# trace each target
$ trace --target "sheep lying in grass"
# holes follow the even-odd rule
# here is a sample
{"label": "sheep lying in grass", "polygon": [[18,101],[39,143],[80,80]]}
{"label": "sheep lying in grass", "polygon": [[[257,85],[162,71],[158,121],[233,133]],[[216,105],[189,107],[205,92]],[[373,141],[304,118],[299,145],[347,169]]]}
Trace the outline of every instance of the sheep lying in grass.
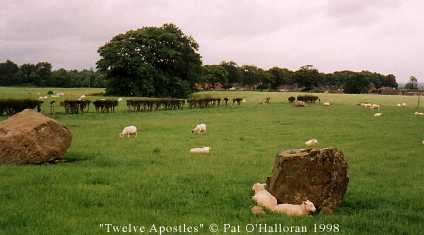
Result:
{"label": "sheep lying in grass", "polygon": [[258,206],[255,206],[251,208],[251,213],[255,215],[261,215],[265,214],[265,212],[262,207]]}
{"label": "sheep lying in grass", "polygon": [[311,139],[307,141],[306,140],[305,145],[306,145],[310,147],[314,146],[314,145],[318,144],[318,143],[317,139]]}
{"label": "sheep lying in grass", "polygon": [[192,133],[199,134],[206,133],[207,128],[206,125],[207,124],[202,123],[201,124],[197,124],[195,127],[195,128],[192,129]]}
{"label": "sheep lying in grass", "polygon": [[205,154],[209,153],[210,149],[210,147],[202,147],[198,148],[194,148],[190,149],[190,152],[193,153],[205,153]]}
{"label": "sheep lying in grass", "polygon": [[375,112],[374,117],[379,117],[383,115],[382,113],[376,113]]}
{"label": "sheep lying in grass", "polygon": [[290,216],[303,216],[308,215],[316,211],[316,209],[314,205],[311,201],[307,200],[298,205],[288,204],[279,204],[275,206],[272,210],[272,212],[280,214],[286,214]]}
{"label": "sheep lying in grass", "polygon": [[295,104],[296,107],[305,107],[305,102],[301,101],[296,101]]}
{"label": "sheep lying in grass", "polygon": [[329,102],[324,102],[323,105],[326,106],[330,106],[332,104]]}
{"label": "sheep lying in grass", "polygon": [[367,103],[360,103],[359,105],[365,108],[371,109],[375,109],[380,110],[381,106],[382,105],[377,104]]}
{"label": "sheep lying in grass", "polygon": [[120,136],[121,138],[125,136],[129,138],[132,135],[134,135],[136,138],[138,134],[137,129],[137,127],[132,125],[130,126],[128,126],[124,128],[120,134]]}
{"label": "sheep lying in grass", "polygon": [[256,203],[258,206],[266,208],[270,210],[272,210],[277,204],[277,199],[265,189],[265,185],[267,184],[255,183],[252,188],[252,192],[253,190],[255,193],[255,194],[252,198]]}
{"label": "sheep lying in grass", "polygon": [[424,113],[419,112],[415,112],[414,115],[419,116],[424,116]]}

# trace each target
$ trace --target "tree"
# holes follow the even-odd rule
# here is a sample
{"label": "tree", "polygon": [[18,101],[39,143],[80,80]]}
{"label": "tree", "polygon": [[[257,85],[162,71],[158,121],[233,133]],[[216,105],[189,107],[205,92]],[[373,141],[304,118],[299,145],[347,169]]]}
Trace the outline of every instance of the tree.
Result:
{"label": "tree", "polygon": [[271,76],[270,85],[268,86],[272,89],[276,89],[279,87],[277,86],[283,85],[290,84],[293,74],[293,72],[285,68],[275,67],[273,67],[269,69],[268,72]]}
{"label": "tree", "polygon": [[293,74],[293,78],[296,83],[297,83],[298,87],[303,87],[303,91],[308,91],[318,86],[318,82],[320,78],[320,74],[317,69],[314,68],[313,65],[306,65],[304,66],[303,66]]}
{"label": "tree", "polygon": [[221,65],[206,65],[202,67],[202,82],[204,82],[210,84],[214,86],[219,83],[223,85],[228,83],[228,73],[226,69]]}
{"label": "tree", "polygon": [[387,87],[391,87],[396,88],[398,87],[398,82],[397,84],[395,75],[391,74],[388,74],[388,75],[384,77],[383,86]]}
{"label": "tree", "polygon": [[412,76],[410,76],[409,81],[405,86],[406,89],[417,90],[418,88],[418,81],[416,77]]}
{"label": "tree", "polygon": [[363,73],[359,73],[347,71],[344,73],[348,76],[344,85],[344,93],[354,94],[367,93],[368,93],[368,89],[371,83],[370,82]]}
{"label": "tree", "polygon": [[97,63],[97,68],[104,73],[109,82],[106,90],[106,94],[115,95],[138,96],[179,97],[184,97],[192,92],[194,83],[198,81],[201,73],[201,58],[198,52],[198,43],[191,37],[186,35],[176,26],[172,24],[165,24],[160,27],[145,27],[135,30],[131,30],[123,34],[119,34],[103,46],[99,48],[100,59]]}
{"label": "tree", "polygon": [[224,84],[225,89],[226,88],[229,88],[235,84],[236,83],[240,83],[241,76],[240,71],[240,69],[236,63],[232,61],[223,61],[222,63],[221,61],[221,66],[227,71],[228,77],[228,84]]}
{"label": "tree", "polygon": [[19,69],[18,65],[13,62],[9,60],[5,61],[7,62],[1,63],[0,64],[0,85],[5,86],[15,85],[17,82],[17,75],[19,71]]}
{"label": "tree", "polygon": [[240,69],[240,80],[242,84],[242,85],[247,86],[252,89],[252,88],[256,88],[257,85],[261,85],[263,82],[267,77],[265,76],[267,76],[264,70],[253,65],[242,65]]}

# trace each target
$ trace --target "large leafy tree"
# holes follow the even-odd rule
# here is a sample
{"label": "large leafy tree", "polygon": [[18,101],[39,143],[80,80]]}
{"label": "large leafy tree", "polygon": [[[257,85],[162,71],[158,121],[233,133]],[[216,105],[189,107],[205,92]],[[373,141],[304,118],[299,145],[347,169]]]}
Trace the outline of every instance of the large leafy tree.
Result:
{"label": "large leafy tree", "polygon": [[184,34],[178,27],[173,24],[165,24],[160,27],[145,27],[135,30],[131,30],[123,34],[117,35],[98,50],[101,58],[97,63],[98,69],[105,74],[109,81],[106,92],[112,95],[141,96],[176,97],[184,97],[192,92],[193,84],[199,79],[201,72],[201,58],[198,52],[198,44],[193,38]]}

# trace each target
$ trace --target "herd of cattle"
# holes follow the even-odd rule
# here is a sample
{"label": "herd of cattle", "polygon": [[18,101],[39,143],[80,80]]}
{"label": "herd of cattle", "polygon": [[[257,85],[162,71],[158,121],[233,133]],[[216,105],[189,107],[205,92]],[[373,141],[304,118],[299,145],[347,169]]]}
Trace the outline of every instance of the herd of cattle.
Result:
{"label": "herd of cattle", "polygon": [[[223,105],[227,105],[231,103],[240,105],[243,100],[243,98],[236,97],[231,99],[227,97],[223,98],[214,98],[209,97],[205,98],[187,99],[189,100],[181,99],[166,98],[158,99],[130,99],[126,101],[127,109],[130,112],[143,112],[163,110],[174,110],[183,109],[183,108],[187,102],[189,108],[205,108]],[[121,100],[110,100],[102,99],[91,102],[90,100],[77,99],[79,100],[65,100],[59,104],[65,108],[65,113],[74,114],[80,113],[89,112],[89,108],[91,103],[93,103],[96,112],[115,112],[116,108]]]}

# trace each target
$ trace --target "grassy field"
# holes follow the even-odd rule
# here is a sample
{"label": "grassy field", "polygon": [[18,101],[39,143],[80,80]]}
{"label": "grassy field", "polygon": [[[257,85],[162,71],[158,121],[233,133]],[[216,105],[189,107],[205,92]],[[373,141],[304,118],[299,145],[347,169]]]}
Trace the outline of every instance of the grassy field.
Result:
{"label": "grassy field", "polygon": [[[289,226],[306,226],[309,234],[314,234],[314,224],[337,224],[341,230],[337,234],[423,234],[424,230],[424,155],[424,146],[421,142],[424,138],[424,118],[414,116],[417,97],[319,94],[321,100],[335,103],[329,108],[317,104],[302,108],[296,108],[287,103],[287,97],[296,93],[234,92],[210,92],[196,95],[241,96],[247,99],[241,106],[143,113],[127,113],[123,102],[117,113],[65,115],[63,109],[57,108],[58,113],[50,115],[70,128],[73,134],[73,144],[66,155],[67,163],[23,166],[0,165],[0,234],[109,234],[100,224],[128,225],[144,225],[148,231],[152,225],[161,226],[187,225],[197,226],[200,231],[194,234],[209,234],[209,224],[218,224],[220,231],[214,234],[224,234],[223,224],[240,225],[240,234],[247,234],[244,227],[248,224],[281,224]],[[344,204],[331,215],[318,214],[311,217],[296,218],[270,214],[258,217],[251,214],[249,209],[252,205],[250,189],[253,183],[262,182],[270,175],[275,154],[282,148],[300,148],[308,138],[318,138],[320,147],[336,147],[342,150],[349,165],[350,181]],[[0,98],[11,97],[37,97],[51,90],[75,97],[85,94],[98,93],[102,89],[72,89],[0,88]],[[356,105],[359,101],[368,101],[382,104],[383,117],[376,118],[371,111],[367,111]],[[142,129],[137,138],[127,139],[117,138],[120,130],[131,123]],[[201,119],[208,124],[208,133],[204,136],[192,136],[191,129]],[[211,155],[189,155],[189,148],[204,145],[212,146]],[[267,96],[271,97],[271,105],[258,104]],[[408,108],[395,107],[400,102],[407,102]],[[48,105],[43,107],[48,115]],[[172,232],[164,234],[189,234]],[[248,234],[260,234],[256,231]]]}

